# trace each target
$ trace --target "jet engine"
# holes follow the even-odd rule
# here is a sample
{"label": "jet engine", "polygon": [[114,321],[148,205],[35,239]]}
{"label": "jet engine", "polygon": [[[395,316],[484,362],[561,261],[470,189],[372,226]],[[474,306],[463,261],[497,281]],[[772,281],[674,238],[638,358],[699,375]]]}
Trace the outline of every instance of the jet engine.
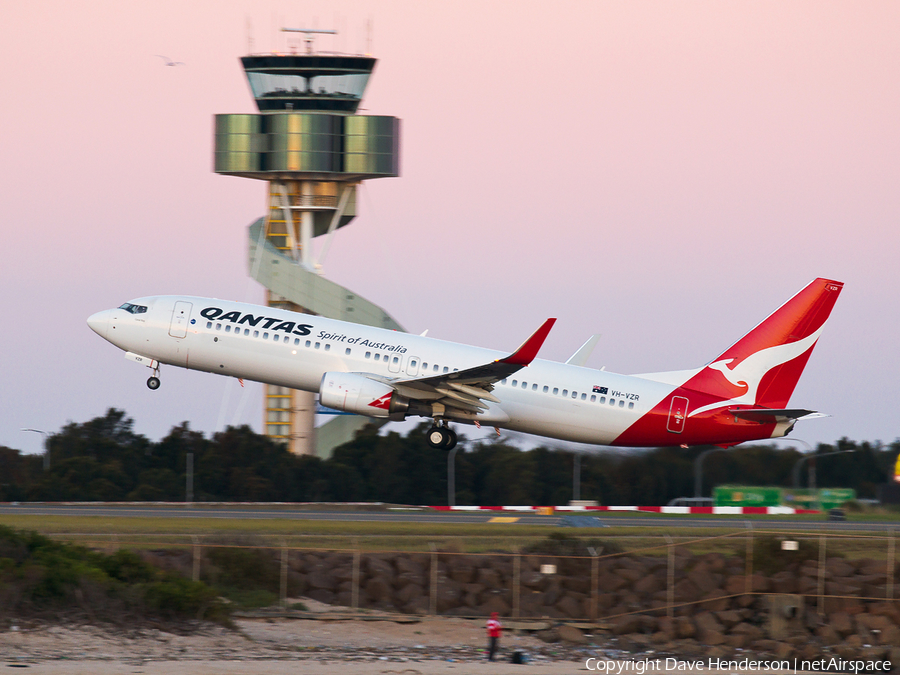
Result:
{"label": "jet engine", "polygon": [[367,416],[381,418],[394,417],[402,420],[409,408],[409,400],[399,395],[388,385],[371,379],[362,374],[341,372],[325,372],[320,385],[320,403],[325,407]]}

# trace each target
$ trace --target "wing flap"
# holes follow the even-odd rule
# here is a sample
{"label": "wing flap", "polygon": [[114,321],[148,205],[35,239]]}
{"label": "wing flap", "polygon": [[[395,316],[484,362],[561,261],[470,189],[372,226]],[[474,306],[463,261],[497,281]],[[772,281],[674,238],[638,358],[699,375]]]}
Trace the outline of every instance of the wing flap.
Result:
{"label": "wing flap", "polygon": [[427,400],[472,413],[478,413],[491,407],[483,401],[500,404],[501,400],[491,393],[494,384],[527,366],[534,360],[556,320],[554,317],[545,321],[519,348],[508,356],[488,363],[461,370],[423,378],[391,381],[391,384],[406,395],[423,400]]}

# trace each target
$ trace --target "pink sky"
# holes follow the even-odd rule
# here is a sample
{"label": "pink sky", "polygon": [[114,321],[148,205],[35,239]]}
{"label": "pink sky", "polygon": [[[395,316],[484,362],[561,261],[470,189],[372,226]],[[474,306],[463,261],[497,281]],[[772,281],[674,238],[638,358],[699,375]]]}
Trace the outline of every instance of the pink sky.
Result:
{"label": "pink sky", "polygon": [[[791,403],[833,414],[832,418],[799,424],[793,436],[811,442],[897,439],[898,237],[900,206],[900,6],[892,2],[378,2],[181,2],[32,2],[7,5],[0,28],[4,75],[2,162],[4,243],[0,250],[0,281],[6,318],[0,340],[0,444],[37,452],[41,439],[21,426],[56,431],[68,421],[82,422],[118,406],[135,418],[137,431],[156,439],[185,419],[205,433],[235,422],[261,427],[261,394],[256,384],[242,389],[232,380],[167,368],[159,392],[145,388],[146,372],[87,329],[87,315],[142,295],[174,293],[260,301],[263,293],[246,273],[246,225],[264,213],[264,183],[212,174],[212,115],[255,111],[238,59],[248,51],[247,24],[251,23],[255,52],[286,48],[280,25],[340,28],[340,36],[320,40],[321,49],[366,50],[365,23],[371,18],[377,67],[363,104],[369,113],[402,117],[402,177],[372,181],[363,188],[360,217],[337,237],[325,266],[327,276],[384,306],[411,331],[510,351],[548,315],[560,318],[541,355],[563,361],[594,331],[604,334],[589,365],[626,373],[689,368],[709,361],[814,277],[827,276],[847,284]],[[167,68],[156,53],[188,64]]]}

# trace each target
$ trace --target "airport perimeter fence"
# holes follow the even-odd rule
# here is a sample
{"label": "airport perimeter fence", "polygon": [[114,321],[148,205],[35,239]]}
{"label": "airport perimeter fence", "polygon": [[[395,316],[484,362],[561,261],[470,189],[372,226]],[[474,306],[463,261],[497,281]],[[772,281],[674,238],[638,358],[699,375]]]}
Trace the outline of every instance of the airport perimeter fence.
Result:
{"label": "airport perimeter fence", "polygon": [[[616,536],[600,539],[568,537],[531,542],[512,552],[462,552],[452,537],[430,544],[428,550],[410,550],[414,545],[384,549],[348,535],[337,546],[305,546],[303,536],[224,537],[220,535],[56,535],[96,549],[133,548],[156,565],[214,585],[246,591],[264,590],[285,609],[302,610],[303,597],[352,610],[377,610],[403,614],[484,617],[495,611],[508,618],[618,623],[649,617],[679,617],[707,611],[720,612],[765,609],[776,599],[787,612],[824,616],[837,612],[858,613],[875,603],[887,603],[899,609],[896,532],[859,534],[746,530],[703,537]],[[573,555],[552,549],[576,545],[585,549]]]}

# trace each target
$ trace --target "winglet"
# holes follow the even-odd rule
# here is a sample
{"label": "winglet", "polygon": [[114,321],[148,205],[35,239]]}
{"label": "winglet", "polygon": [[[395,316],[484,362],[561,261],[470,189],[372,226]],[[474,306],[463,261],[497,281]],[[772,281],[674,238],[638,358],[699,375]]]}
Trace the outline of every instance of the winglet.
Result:
{"label": "winglet", "polygon": [[548,318],[540,328],[536,331],[513,353],[509,356],[498,361],[501,363],[520,366],[526,366],[531,363],[536,356],[547,336],[555,323],[556,318]]}

